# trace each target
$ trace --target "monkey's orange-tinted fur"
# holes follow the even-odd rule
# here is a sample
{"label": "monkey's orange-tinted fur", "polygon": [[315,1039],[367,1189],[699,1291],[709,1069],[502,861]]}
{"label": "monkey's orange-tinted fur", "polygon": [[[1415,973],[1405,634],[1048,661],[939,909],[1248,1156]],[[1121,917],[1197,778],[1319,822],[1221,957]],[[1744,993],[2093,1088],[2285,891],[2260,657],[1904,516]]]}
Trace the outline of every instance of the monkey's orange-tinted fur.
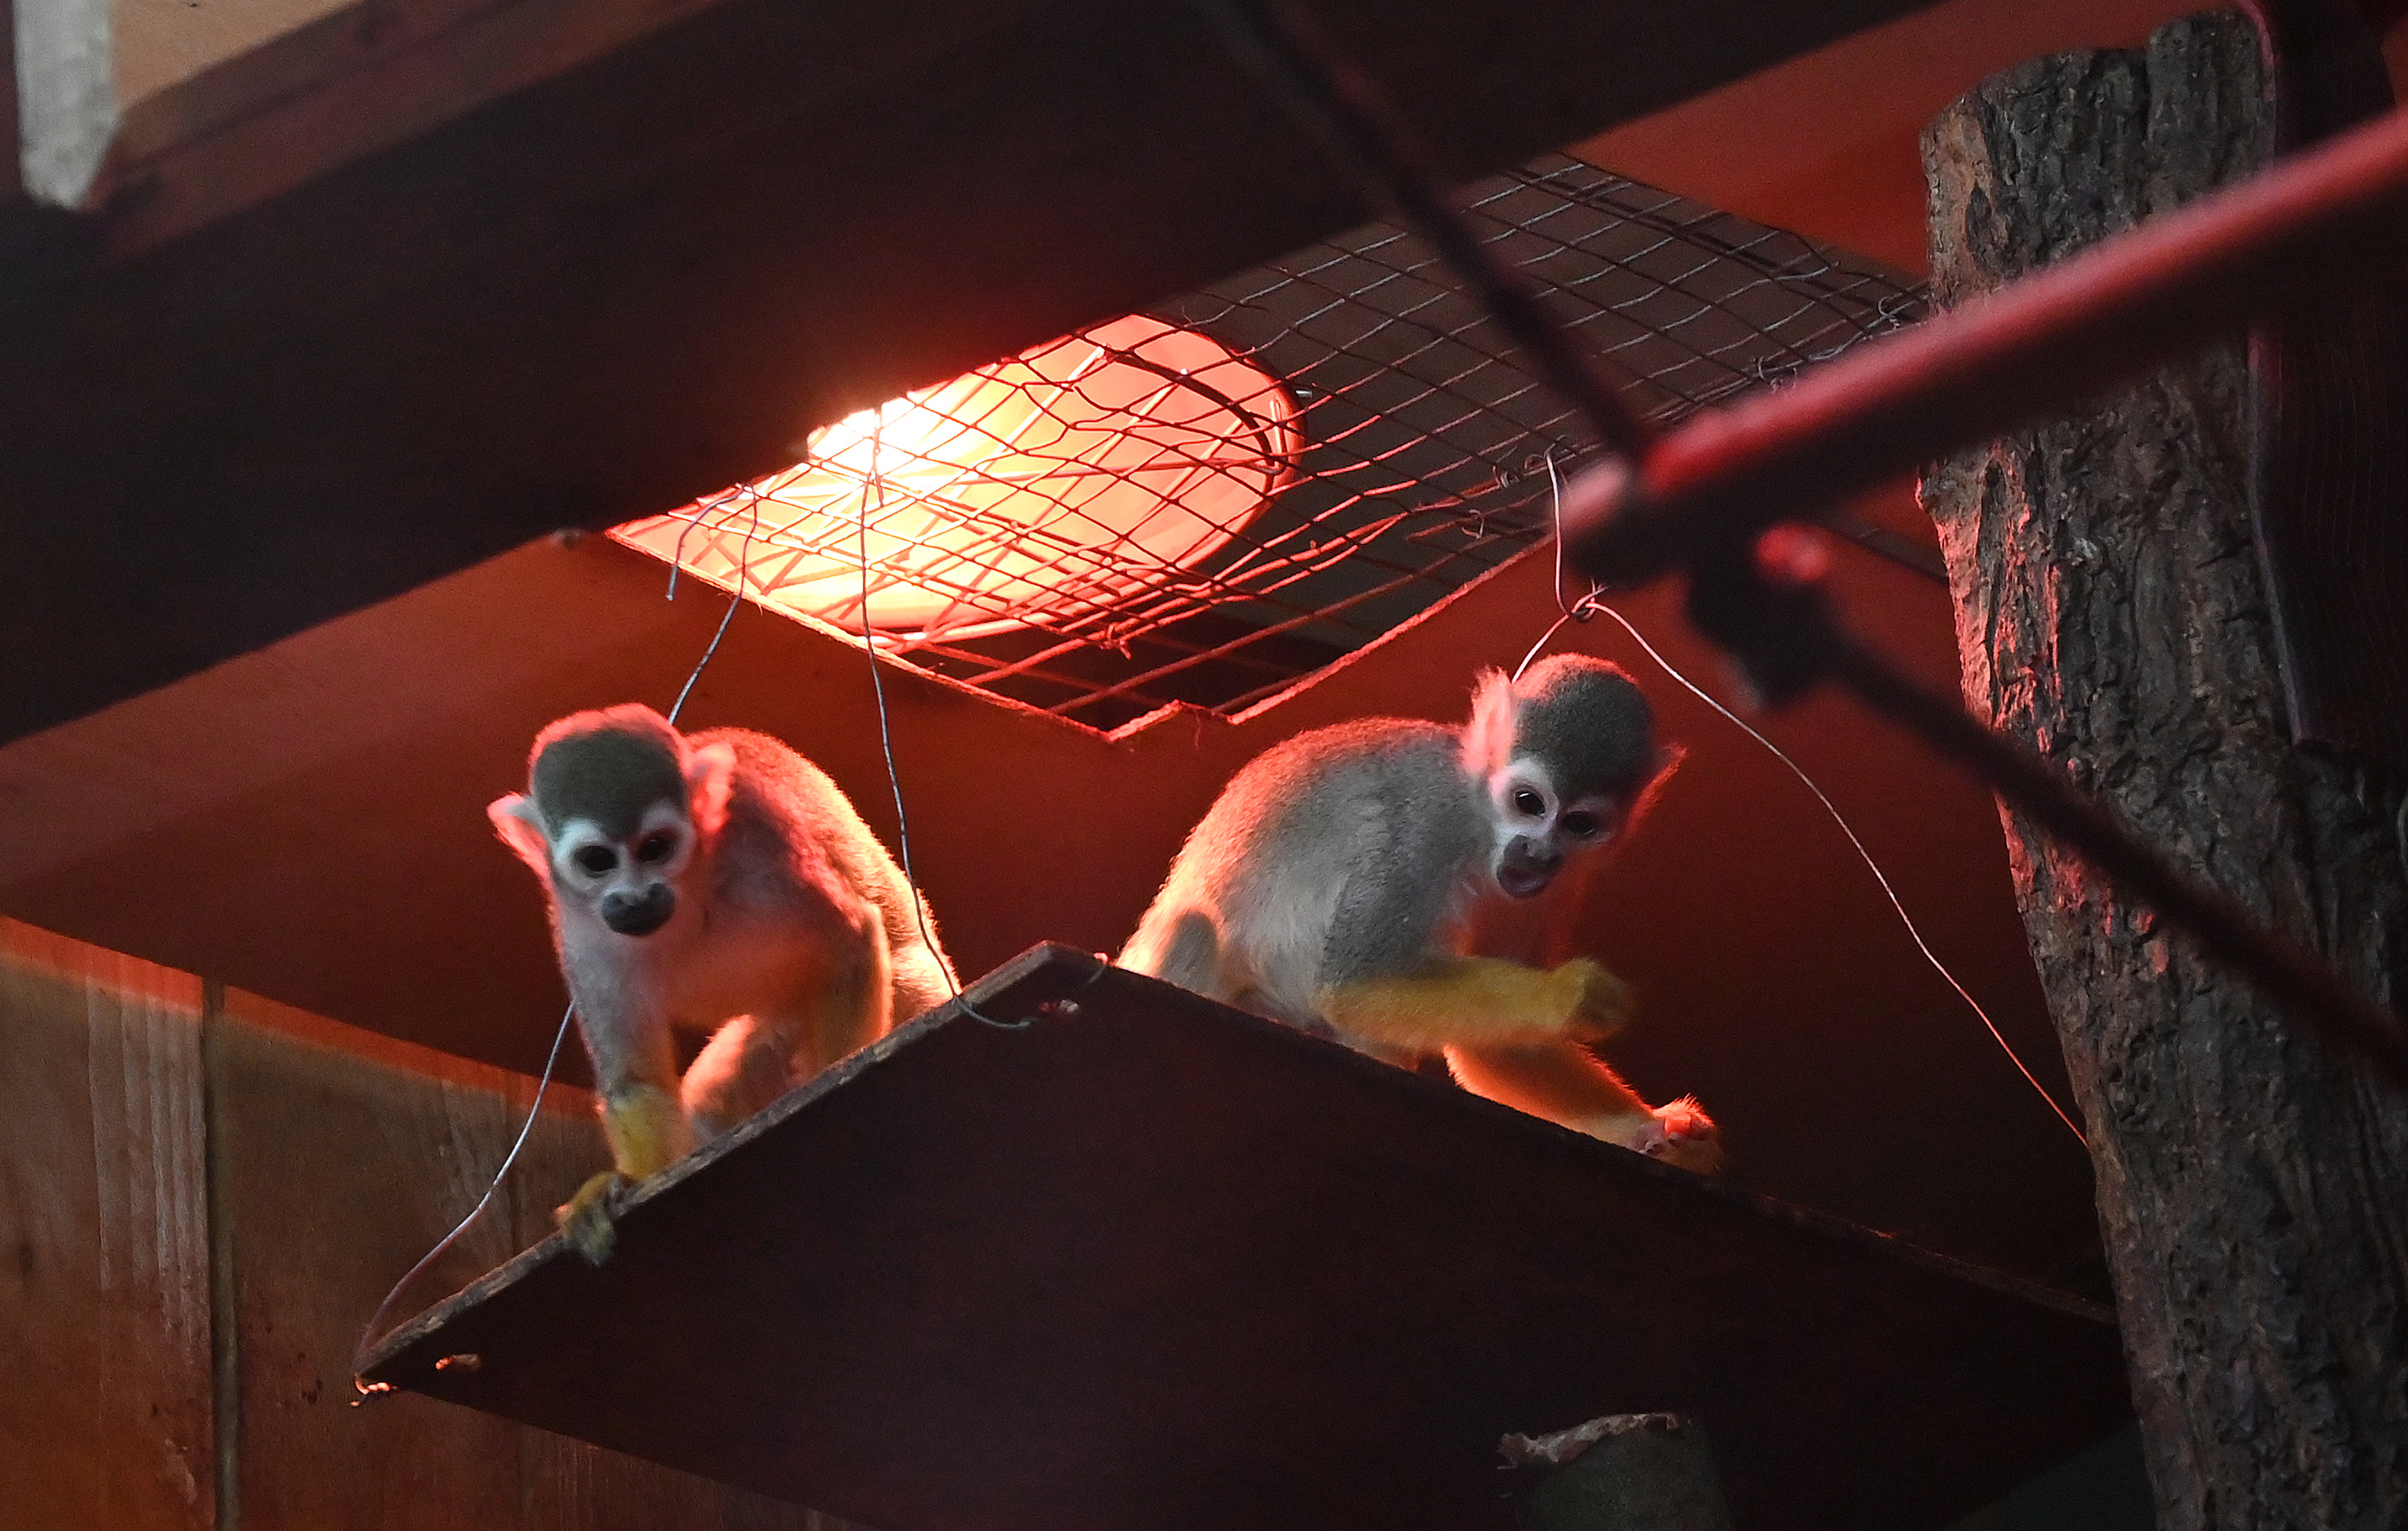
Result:
{"label": "monkey's orange-tinted fur", "polygon": [[[564,1226],[590,1260],[609,1254],[614,1191],[656,1173],[705,1138],[728,1130],[802,1080],[942,999],[957,986],[923,901],[831,778],[779,740],[736,728],[684,736],[651,708],[633,704],[563,718],[539,733],[529,765],[530,794],[508,794],[488,805],[489,821],[543,884],[552,910],[554,944],[593,1066],[615,1172],[591,1180],[560,1213]],[[681,1083],[671,1032],[681,1026],[711,1035]]]}
{"label": "monkey's orange-tinted fur", "polygon": [[1723,1156],[1711,1121],[1692,1098],[1684,1098],[1653,1109],[1601,1061],[1577,1043],[1556,1042],[1511,1046],[1450,1046],[1444,1051],[1451,1071],[1461,1084],[1478,1094],[1614,1144],[1708,1174],[1719,1166]]}
{"label": "monkey's orange-tinted fur", "polygon": [[609,1256],[615,1239],[609,1201],[619,1189],[658,1171],[694,1147],[694,1136],[675,1090],[652,1084],[633,1084],[602,1095],[598,1109],[615,1168],[590,1176],[567,1202],[555,1209],[555,1220],[589,1262],[597,1265]]}
{"label": "monkey's orange-tinted fur", "polygon": [[1449,1047],[1446,1052],[1451,1070],[1460,1082],[1483,1095],[1611,1141],[1624,1142],[1654,1120],[1653,1109],[1601,1062],[1577,1045],[1539,1045],[1502,1047]]}
{"label": "monkey's orange-tinted fur", "polygon": [[1556,1039],[1598,1040],[1621,1029],[1628,1018],[1632,1000],[1627,985],[1594,961],[1574,958],[1547,972],[1493,958],[1459,958],[1417,974],[1330,986],[1316,997],[1323,1015],[1340,1032],[1381,1046],[1429,1052],[1453,1044],[1506,1044]]}
{"label": "monkey's orange-tinted fur", "polygon": [[602,1120],[616,1167],[630,1180],[641,1180],[664,1167],[694,1147],[694,1137],[675,1089],[641,1083],[612,1092],[602,1102]]}

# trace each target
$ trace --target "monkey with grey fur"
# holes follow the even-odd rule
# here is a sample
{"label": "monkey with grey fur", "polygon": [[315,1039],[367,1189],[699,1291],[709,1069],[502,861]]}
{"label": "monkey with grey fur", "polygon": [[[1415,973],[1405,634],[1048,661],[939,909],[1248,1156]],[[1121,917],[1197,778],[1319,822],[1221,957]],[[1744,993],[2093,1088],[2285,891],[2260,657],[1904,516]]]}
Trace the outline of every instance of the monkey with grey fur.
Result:
{"label": "monkey with grey fur", "polygon": [[[759,1109],[790,1087],[956,992],[925,905],[833,780],[780,740],[732,728],[682,735],[649,708],[632,705],[570,715],[543,729],[531,750],[528,794],[501,796],[487,810],[495,830],[536,873],[548,894],[556,950],[592,1064],[615,1170],[590,1180],[562,1216],[590,1258],[609,1250],[608,1195],[623,1180],[639,1180]],[[681,1028],[710,1037],[680,1082],[672,1032]]]}
{"label": "monkey with grey fur", "polygon": [[1469,952],[1473,928],[1498,905],[1537,898],[1568,872],[1577,879],[1642,811],[1678,756],[1658,749],[1646,698],[1620,668],[1584,655],[1555,655],[1514,681],[1493,670],[1483,677],[1467,727],[1396,719],[1369,719],[1309,732],[1275,747],[1240,771],[1190,836],[1119,963],[1225,1002],[1331,1036],[1395,1062],[1442,1051],[1457,1079],[1474,1091],[1608,1140],[1694,1168],[1713,1169],[1721,1158],[1714,1126],[1692,1099],[1651,1109],[1583,1046],[1618,1031],[1630,1010],[1627,989],[1596,962],[1577,957],[1544,970]]}

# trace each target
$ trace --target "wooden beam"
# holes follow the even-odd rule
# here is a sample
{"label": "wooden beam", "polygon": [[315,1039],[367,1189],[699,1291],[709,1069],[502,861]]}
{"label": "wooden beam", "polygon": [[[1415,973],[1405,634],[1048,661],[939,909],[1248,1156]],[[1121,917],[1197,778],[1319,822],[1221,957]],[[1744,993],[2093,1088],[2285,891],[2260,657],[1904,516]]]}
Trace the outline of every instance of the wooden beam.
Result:
{"label": "wooden beam", "polygon": [[109,148],[105,185],[109,247],[120,256],[156,246],[264,201],[349,162],[606,54],[624,43],[708,7],[717,0],[285,0],[232,13],[239,31],[219,24],[214,34],[194,36],[200,14],[180,0],[121,0],[115,8],[120,123]]}
{"label": "wooden beam", "polygon": [[[477,31],[374,108],[403,136],[386,142],[341,106],[284,107],[283,127],[201,175],[130,179],[97,210],[14,238],[0,263],[0,646],[21,657],[0,685],[0,738],[52,724],[567,524],[595,525],[654,511],[792,460],[807,429],[841,412],[1289,250],[1365,215],[1187,10],[1078,0],[913,0],[861,8],[723,0],[538,81],[478,103],[457,87]],[[1902,0],[1778,7],[1763,0],[1465,7],[1346,0],[1326,20],[1467,178],[1647,112],[1911,7]],[[287,131],[340,136],[356,156],[284,191],[265,141]],[[270,196],[210,219],[177,199],[245,179]],[[366,91],[360,73],[322,88]]]}

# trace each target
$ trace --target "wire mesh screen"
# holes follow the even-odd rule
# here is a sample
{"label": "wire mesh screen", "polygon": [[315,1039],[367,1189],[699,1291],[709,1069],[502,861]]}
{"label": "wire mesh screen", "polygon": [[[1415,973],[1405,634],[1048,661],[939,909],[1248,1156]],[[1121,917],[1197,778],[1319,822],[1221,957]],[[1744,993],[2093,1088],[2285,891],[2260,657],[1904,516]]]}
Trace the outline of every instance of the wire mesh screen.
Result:
{"label": "wire mesh screen", "polygon": [[[1277,694],[1542,540],[1552,526],[1554,482],[1599,450],[1571,409],[1542,387],[1421,239],[1381,222],[824,430],[804,465],[612,534],[763,603],[874,640],[931,671],[1105,730],[1176,701],[1232,713]],[[1896,272],[1560,155],[1476,186],[1466,198],[1480,232],[1593,351],[1624,375],[1633,408],[1659,423],[1792,372],[1922,317],[1922,293]]]}

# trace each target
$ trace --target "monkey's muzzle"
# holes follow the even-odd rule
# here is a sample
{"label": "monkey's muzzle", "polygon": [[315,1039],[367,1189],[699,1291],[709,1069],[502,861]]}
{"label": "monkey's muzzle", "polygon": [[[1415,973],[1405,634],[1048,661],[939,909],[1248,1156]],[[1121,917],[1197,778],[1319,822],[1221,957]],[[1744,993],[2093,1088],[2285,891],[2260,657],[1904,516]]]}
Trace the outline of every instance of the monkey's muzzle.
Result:
{"label": "monkey's muzzle", "polygon": [[1561,853],[1518,837],[1510,843],[1498,862],[1496,876],[1498,885],[1509,896],[1518,899],[1532,897],[1544,890],[1561,868],[1564,859]]}
{"label": "monkey's muzzle", "polygon": [[675,911],[675,891],[666,883],[653,883],[640,894],[614,891],[602,896],[598,912],[605,924],[615,933],[632,937],[646,937],[665,925]]}

